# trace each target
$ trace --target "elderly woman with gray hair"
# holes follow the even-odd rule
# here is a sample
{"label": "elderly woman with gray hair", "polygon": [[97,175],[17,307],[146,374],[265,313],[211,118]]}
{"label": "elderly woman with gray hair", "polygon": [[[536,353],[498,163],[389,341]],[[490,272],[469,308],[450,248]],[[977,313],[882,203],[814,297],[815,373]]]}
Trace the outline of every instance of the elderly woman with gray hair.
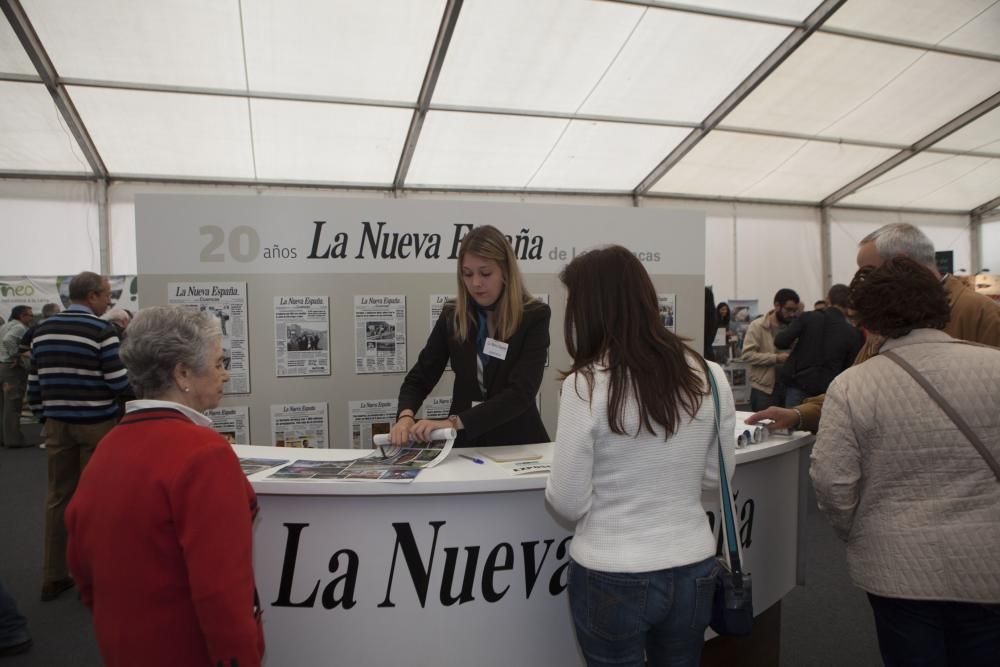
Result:
{"label": "elderly woman with gray hair", "polygon": [[251,544],[256,498],[228,441],[211,429],[204,411],[218,406],[229,374],[224,365],[218,321],[201,313],[170,307],[155,307],[138,312],[119,351],[138,399],[130,402],[120,423],[101,441],[81,479],[65,517],[69,535],[68,560],[83,602],[92,610],[98,643],[106,665],[225,665],[229,667],[256,667],[262,663],[263,641],[252,568]]}

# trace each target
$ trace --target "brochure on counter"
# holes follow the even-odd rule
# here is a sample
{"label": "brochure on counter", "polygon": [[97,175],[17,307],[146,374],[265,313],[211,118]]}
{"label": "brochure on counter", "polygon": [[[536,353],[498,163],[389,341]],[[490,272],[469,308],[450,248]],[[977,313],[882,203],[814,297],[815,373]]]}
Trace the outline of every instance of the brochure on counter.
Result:
{"label": "brochure on counter", "polygon": [[411,442],[404,446],[391,446],[388,434],[377,435],[372,439],[376,448],[369,454],[357,459],[342,461],[297,460],[269,475],[266,479],[281,480],[332,480],[355,481],[408,482],[415,478],[422,469],[433,467],[446,458],[451,449],[457,436],[455,429],[442,429],[431,432],[431,442]]}
{"label": "brochure on counter", "polygon": [[543,456],[526,446],[500,446],[477,450],[478,455],[512,475],[519,475],[541,473],[549,473],[551,468],[551,462],[541,460]]}

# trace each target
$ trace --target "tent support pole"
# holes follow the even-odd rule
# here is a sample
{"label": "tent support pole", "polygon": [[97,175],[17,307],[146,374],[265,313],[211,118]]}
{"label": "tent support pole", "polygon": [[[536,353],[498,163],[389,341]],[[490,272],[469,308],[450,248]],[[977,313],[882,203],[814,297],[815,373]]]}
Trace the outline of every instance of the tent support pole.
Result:
{"label": "tent support pole", "polygon": [[978,213],[971,213],[970,218],[970,274],[974,275],[978,273],[983,269],[982,236],[982,215]]}
{"label": "tent support pole", "polygon": [[819,208],[820,216],[820,236],[822,293],[821,298],[825,299],[832,285],[832,248],[830,218],[829,207],[824,206]]}
{"label": "tent support pole", "polygon": [[103,275],[109,275],[111,271],[110,252],[110,231],[108,201],[108,183],[107,179],[98,179],[96,183],[96,196],[98,212],[100,263],[100,273]]}

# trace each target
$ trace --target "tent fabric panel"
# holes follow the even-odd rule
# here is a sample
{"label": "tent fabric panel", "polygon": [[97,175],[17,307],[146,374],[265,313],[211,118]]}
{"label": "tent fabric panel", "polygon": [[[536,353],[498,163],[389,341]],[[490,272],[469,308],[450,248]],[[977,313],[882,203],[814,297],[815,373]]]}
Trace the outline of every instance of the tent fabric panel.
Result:
{"label": "tent fabric panel", "polygon": [[858,243],[870,233],[887,224],[901,222],[907,222],[917,226],[929,236],[936,250],[953,250],[956,271],[970,269],[970,251],[969,218],[964,215],[938,215],[914,213],[900,213],[834,208],[829,211],[830,220],[831,266],[833,281],[848,284],[857,270]]}
{"label": "tent fabric panel", "polygon": [[[760,312],[765,313],[772,307],[774,293],[785,287],[793,288],[808,305],[822,297],[823,289],[819,215],[817,210],[803,207],[753,206],[739,204],[737,210],[735,268],[738,280],[738,294],[733,298],[759,298]],[[781,249],[772,251],[768,247],[776,243]]]}
{"label": "tent fabric panel", "polygon": [[1000,31],[1000,8],[994,0],[912,0],[902,3],[897,0],[850,0],[827,21],[826,26],[911,41],[1000,55],[1000,41],[996,38]]}
{"label": "tent fabric panel", "polygon": [[638,117],[672,121],[701,123],[792,31],[784,27],[679,12],[650,9],[646,12],[635,31],[581,108],[583,113],[623,117]]}
{"label": "tent fabric panel", "polygon": [[688,129],[617,123],[581,121],[571,121],[565,132],[532,179],[526,185],[531,188],[618,191],[629,192],[689,133]]}
{"label": "tent fabric panel", "polygon": [[413,113],[411,110],[393,108],[255,99],[251,100],[254,144],[258,177],[265,180],[313,182],[329,182],[388,185],[392,182]]}
{"label": "tent fabric panel", "polygon": [[290,3],[277,0],[255,0],[243,3],[246,44],[248,84],[251,91],[270,92],[416,103],[445,5],[444,0],[381,0],[377,2],[333,2],[313,0]]}
{"label": "tent fabric panel", "polygon": [[0,22],[0,73],[26,75],[36,75],[37,71],[27,55],[8,21],[4,18]]}
{"label": "tent fabric panel", "polygon": [[407,186],[474,187],[494,187],[525,188],[560,137],[569,121],[556,119],[453,112],[432,111],[427,114],[406,182]]}
{"label": "tent fabric panel", "polygon": [[893,150],[721,131],[715,131],[705,138],[651,189],[658,193],[695,193],[699,195],[738,197],[752,199],[786,199],[792,201],[818,201],[843,184],[860,175],[894,154]]}
{"label": "tent fabric panel", "polygon": [[508,0],[504,2],[469,0],[464,3],[435,91],[433,104],[475,106],[499,109],[535,110],[569,113],[576,112],[645,12],[642,8],[615,3],[593,2],[583,3],[572,0]]}
{"label": "tent fabric panel", "polygon": [[0,82],[0,170],[35,172],[91,173],[91,169],[72,134],[65,124],[46,87],[40,83],[12,82]]}
{"label": "tent fabric panel", "polygon": [[937,209],[962,209],[969,210],[997,196],[997,190],[1000,183],[1000,159],[996,159],[923,153],[912,158],[842,200],[843,205],[856,205],[892,206]]}
{"label": "tent fabric panel", "polygon": [[542,2],[493,3],[467,3],[463,9],[433,100],[435,104],[475,106],[484,108],[571,113],[680,122],[700,122],[791,32],[788,28],[651,8],[642,9],[613,3],[584,3],[549,0]]}
{"label": "tent fabric panel", "polygon": [[726,125],[776,131],[785,131],[864,141],[912,144],[1000,89],[1000,63],[918,50],[826,34],[815,34],[726,118]]}
{"label": "tent fabric panel", "polygon": [[246,99],[198,95],[94,88],[71,86],[69,91],[109,171],[114,175],[215,178],[254,178],[254,173]]}
{"label": "tent fabric panel", "polygon": [[[55,275],[74,274],[83,270],[100,271],[100,255],[98,213],[96,198],[96,187],[92,182],[0,180],[0,224],[3,233],[2,270],[3,275]],[[10,313],[0,313],[6,319]]]}
{"label": "tent fabric panel", "polygon": [[66,78],[235,90],[244,90],[246,85],[243,63],[239,11],[239,2],[202,2],[198,0],[168,0],[157,2],[136,2],[132,0],[104,0],[78,4],[78,9],[68,11],[64,0],[35,0],[25,4],[25,10],[60,76]]}
{"label": "tent fabric panel", "polygon": [[981,117],[935,144],[933,148],[961,151],[976,151],[989,153],[1000,154],[1000,108],[997,108]]}

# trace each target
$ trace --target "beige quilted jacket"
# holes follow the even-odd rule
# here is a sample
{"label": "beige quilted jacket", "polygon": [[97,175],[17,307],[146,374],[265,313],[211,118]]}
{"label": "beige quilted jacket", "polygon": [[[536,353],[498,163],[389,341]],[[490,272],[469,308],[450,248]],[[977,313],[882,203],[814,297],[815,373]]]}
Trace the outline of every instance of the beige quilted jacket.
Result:
{"label": "beige quilted jacket", "polygon": [[[838,534],[848,542],[847,555],[851,579],[862,589],[881,596],[912,599],[1000,603],[1000,484],[979,453],[924,391],[905,371],[887,358],[877,356],[844,372],[831,385],[826,396],[810,470],[821,510],[827,514]],[[937,330],[922,329],[883,344],[882,351],[893,350],[923,374],[968,422],[994,456],[1000,461],[1000,349],[964,344]]]}

